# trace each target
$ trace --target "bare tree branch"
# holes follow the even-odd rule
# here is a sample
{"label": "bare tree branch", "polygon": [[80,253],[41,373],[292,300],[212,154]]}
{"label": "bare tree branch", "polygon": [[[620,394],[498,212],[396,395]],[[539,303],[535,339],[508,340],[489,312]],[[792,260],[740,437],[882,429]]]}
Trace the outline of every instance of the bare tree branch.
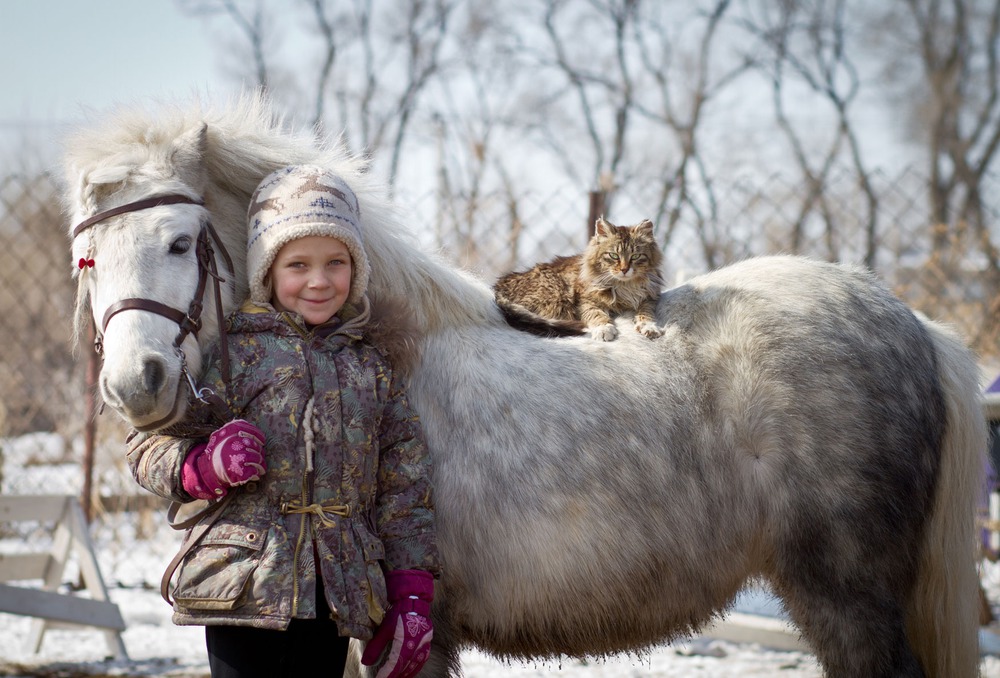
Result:
{"label": "bare tree branch", "polygon": [[[644,103],[635,104],[638,113],[670,130],[678,145],[679,157],[674,168],[662,183],[656,214],[658,224],[664,216],[660,234],[666,245],[687,209],[695,213],[705,261],[711,268],[725,263],[725,247],[720,246],[721,236],[707,232],[717,215],[717,202],[711,180],[700,154],[698,135],[708,103],[721,91],[750,69],[752,61],[747,58],[716,75],[713,66],[713,55],[720,28],[731,4],[730,0],[717,0],[709,11],[701,15],[704,20],[693,61],[688,67],[688,73],[693,72],[693,82],[684,101],[677,101],[672,93],[677,84],[670,79],[677,72],[672,67],[675,55],[665,27],[649,23],[634,35],[644,74],[654,86],[661,106],[655,109]],[[704,206],[696,204],[691,181],[697,181]],[[663,48],[658,50],[654,48],[653,37]]]}
{"label": "bare tree branch", "polygon": [[[845,142],[854,171],[867,203],[866,241],[865,262],[871,267],[875,262],[878,202],[863,159],[858,135],[850,119],[849,110],[861,87],[857,69],[849,57],[846,42],[846,0],[801,0],[779,4],[774,17],[767,17],[766,12],[772,5],[764,2],[765,13],[760,20],[746,19],[740,25],[772,52],[772,60],[758,66],[769,75],[772,85],[772,99],[777,123],[791,146],[793,156],[806,181],[808,189],[799,206],[798,215],[792,226],[790,247],[793,252],[803,252],[804,230],[810,215],[818,211],[825,226],[825,238],[828,259],[841,258],[835,235],[841,229],[836,212],[831,209],[828,182],[835,163],[840,159]],[[786,108],[786,86],[791,84],[794,77],[831,104],[836,120],[831,139],[825,150],[819,152],[815,131],[802,132],[792,123]]]}
{"label": "bare tree branch", "polygon": [[249,42],[256,73],[256,83],[262,89],[266,91],[269,87],[269,78],[264,45],[263,13],[260,5],[256,4],[253,13],[250,17],[245,16],[233,0],[222,0],[224,10],[233,20]]}
{"label": "bare tree branch", "polygon": [[323,40],[324,56],[317,78],[315,98],[315,111],[312,122],[313,127],[320,131],[325,121],[324,117],[325,113],[324,106],[326,92],[329,80],[337,55],[337,46],[333,26],[326,13],[326,0],[309,0],[309,5],[313,11],[317,27]]}
{"label": "bare tree branch", "polygon": [[413,0],[408,16],[406,37],[407,47],[407,83],[398,100],[399,116],[394,139],[392,145],[389,175],[389,186],[393,186],[398,175],[400,156],[410,121],[414,112],[418,98],[426,87],[431,77],[437,73],[440,67],[440,55],[442,47],[448,35],[448,20],[459,0],[434,0],[430,16],[425,19],[422,12],[423,3],[417,0]]}

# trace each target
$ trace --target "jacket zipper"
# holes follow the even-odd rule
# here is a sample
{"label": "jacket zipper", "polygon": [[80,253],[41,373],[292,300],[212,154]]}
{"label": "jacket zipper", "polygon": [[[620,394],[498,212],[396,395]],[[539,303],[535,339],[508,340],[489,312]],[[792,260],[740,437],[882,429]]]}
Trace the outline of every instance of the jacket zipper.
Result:
{"label": "jacket zipper", "polygon": [[[302,555],[302,548],[307,530],[307,526],[311,524],[310,514],[303,514],[301,518],[300,527],[293,558],[293,594],[292,617],[297,616],[299,599],[299,583],[300,559]],[[304,507],[311,503],[310,493],[310,478],[311,474],[305,471],[307,465],[305,447],[303,444],[301,461],[303,470],[300,500]],[[309,364],[305,354],[309,344],[303,341],[303,360],[307,373]],[[303,330],[294,323],[291,318],[285,315],[287,322],[301,334]],[[302,426],[308,425],[303,412]]]}
{"label": "jacket zipper", "polygon": [[[309,514],[302,514],[300,517],[300,527],[293,558],[293,595],[292,616],[293,618],[298,614],[299,592],[299,580],[300,560],[307,524],[311,522]],[[302,505],[305,506],[309,504],[308,493],[306,485],[306,477],[303,475],[303,484],[301,496]]]}

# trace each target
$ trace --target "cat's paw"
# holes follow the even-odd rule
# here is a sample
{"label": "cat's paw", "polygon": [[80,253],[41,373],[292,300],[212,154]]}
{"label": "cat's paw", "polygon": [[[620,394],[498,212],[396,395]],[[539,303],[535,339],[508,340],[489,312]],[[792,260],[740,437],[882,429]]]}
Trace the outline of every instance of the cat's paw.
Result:
{"label": "cat's paw", "polygon": [[657,326],[654,322],[648,321],[643,321],[636,323],[635,330],[648,338],[653,339],[660,337],[664,334],[664,330]]}
{"label": "cat's paw", "polygon": [[618,335],[618,331],[616,327],[613,323],[607,323],[607,324],[596,326],[591,328],[591,335],[594,340],[601,341],[613,341]]}

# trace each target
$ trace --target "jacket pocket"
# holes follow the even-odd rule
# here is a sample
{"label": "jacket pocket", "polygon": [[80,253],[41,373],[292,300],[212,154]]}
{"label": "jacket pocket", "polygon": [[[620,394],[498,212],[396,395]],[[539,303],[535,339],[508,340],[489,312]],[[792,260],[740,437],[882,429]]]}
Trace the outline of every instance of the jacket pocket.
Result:
{"label": "jacket pocket", "polygon": [[352,522],[353,531],[362,551],[365,563],[366,577],[361,583],[361,587],[364,591],[368,616],[375,625],[381,623],[388,606],[385,579],[382,565],[385,555],[384,546],[379,538],[375,535],[364,525]]}
{"label": "jacket pocket", "polygon": [[194,610],[231,610],[242,604],[251,576],[259,565],[266,531],[229,524],[210,531],[184,560],[178,574],[178,581],[173,596],[178,607]]}

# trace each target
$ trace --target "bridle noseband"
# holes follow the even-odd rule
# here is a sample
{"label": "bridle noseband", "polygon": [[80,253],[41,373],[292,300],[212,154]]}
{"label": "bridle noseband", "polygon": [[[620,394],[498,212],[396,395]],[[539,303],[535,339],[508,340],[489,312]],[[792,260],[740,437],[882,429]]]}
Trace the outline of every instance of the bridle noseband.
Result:
{"label": "bridle noseband", "polygon": [[[96,331],[95,348],[99,354],[103,355],[103,337],[110,320],[119,313],[126,310],[143,310],[162,316],[176,323],[180,329],[172,344],[181,359],[181,372],[195,396],[204,400],[204,394],[198,390],[187,370],[186,357],[181,346],[189,334],[197,337],[200,328],[204,294],[210,277],[213,281],[214,297],[220,334],[224,348],[225,322],[221,298],[221,285],[227,281],[218,274],[212,241],[216,244],[231,276],[236,274],[233,263],[223,243],[209,220],[204,220],[197,238],[196,255],[198,266],[198,280],[195,294],[186,312],[154,300],[139,298],[126,298],[111,304],[104,314],[100,328]],[[179,194],[170,194],[132,202],[100,212],[79,223],[72,231],[73,238],[96,224],[119,215],[166,205],[189,204],[204,207],[204,201]],[[178,392],[171,412],[164,418],[138,430],[145,431],[154,430],[173,419],[179,406],[181,390],[185,379],[180,379],[178,385]],[[229,368],[228,361],[228,351],[222,350],[222,372],[224,382],[228,383]]]}

